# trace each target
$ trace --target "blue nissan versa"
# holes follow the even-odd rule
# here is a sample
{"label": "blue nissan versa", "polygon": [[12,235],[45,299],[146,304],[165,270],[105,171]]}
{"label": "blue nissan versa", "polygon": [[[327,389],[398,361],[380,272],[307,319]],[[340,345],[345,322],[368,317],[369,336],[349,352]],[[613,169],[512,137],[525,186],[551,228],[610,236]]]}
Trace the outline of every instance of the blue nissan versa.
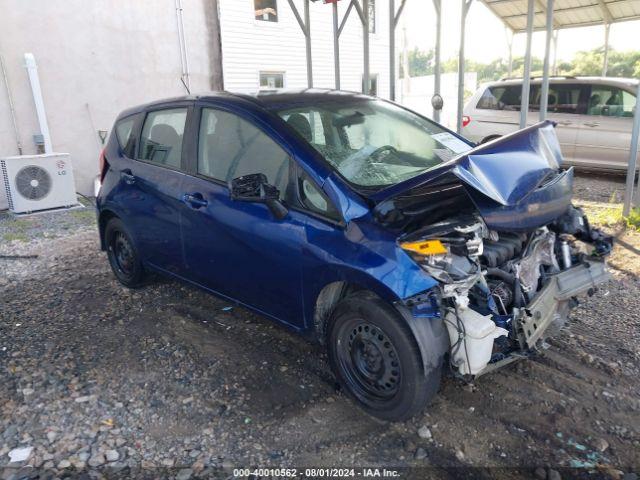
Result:
{"label": "blue nissan versa", "polygon": [[370,414],[386,420],[403,420],[419,412],[437,392],[444,365],[460,376],[478,376],[534,352],[553,329],[562,326],[578,294],[590,292],[608,277],[604,259],[611,249],[611,239],[591,227],[580,209],[571,206],[573,169],[564,169],[553,123],[546,121],[477,147],[442,126],[388,101],[341,91],[307,90],[298,92],[264,92],[253,96],[223,93],[166,100],[126,110],[119,117],[101,159],[101,188],[97,201],[101,242],[117,279],[129,288],[143,285],[148,270],[170,275],[250,308],[326,345],[337,380]]}

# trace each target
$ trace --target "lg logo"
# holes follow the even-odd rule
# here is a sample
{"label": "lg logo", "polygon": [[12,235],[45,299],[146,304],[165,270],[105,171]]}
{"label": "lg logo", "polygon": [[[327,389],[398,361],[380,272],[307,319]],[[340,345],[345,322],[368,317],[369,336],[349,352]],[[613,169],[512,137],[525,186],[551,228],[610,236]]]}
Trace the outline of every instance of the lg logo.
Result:
{"label": "lg logo", "polygon": [[56,163],[58,170],[57,174],[61,176],[63,176],[67,174],[65,167],[66,167],[66,163],[62,160],[58,160]]}

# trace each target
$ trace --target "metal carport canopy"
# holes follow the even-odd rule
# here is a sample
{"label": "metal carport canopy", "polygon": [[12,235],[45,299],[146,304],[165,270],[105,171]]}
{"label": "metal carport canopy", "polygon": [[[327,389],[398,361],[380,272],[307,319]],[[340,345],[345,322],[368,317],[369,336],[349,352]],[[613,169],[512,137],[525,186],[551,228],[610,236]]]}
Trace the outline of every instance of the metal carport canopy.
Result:
{"label": "metal carport canopy", "polygon": [[[553,31],[570,28],[605,25],[605,46],[603,76],[606,76],[609,44],[609,28],[611,24],[640,19],[640,0],[479,0],[514,33],[526,33],[527,37],[522,94],[520,128],[525,127],[529,101],[532,31],[546,31],[546,45],[543,72],[542,95],[540,110],[540,120],[545,119],[547,112],[547,96],[549,80],[550,39]],[[637,169],[638,142],[640,135],[640,81],[636,93],[636,104],[633,123],[623,211],[623,215],[627,216],[634,202],[635,176]],[[464,31],[467,6],[474,0],[461,0],[463,5],[462,31]],[[460,131],[462,111],[461,89],[459,85],[458,131]],[[461,45],[459,70],[464,71],[464,47]]]}
{"label": "metal carport canopy", "polygon": [[[640,19],[640,0],[554,0],[553,25],[554,30],[567,28],[600,25]],[[479,0],[483,3],[515,33],[527,32],[527,0]],[[534,30],[546,30],[546,0],[535,0],[534,5]]]}

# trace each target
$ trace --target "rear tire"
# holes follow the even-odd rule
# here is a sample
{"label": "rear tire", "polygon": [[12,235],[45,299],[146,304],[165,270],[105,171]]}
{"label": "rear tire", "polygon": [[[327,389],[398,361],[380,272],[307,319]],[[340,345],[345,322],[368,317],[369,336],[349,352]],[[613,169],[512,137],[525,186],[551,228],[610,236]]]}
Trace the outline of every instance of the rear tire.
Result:
{"label": "rear tire", "polygon": [[146,275],[141,260],[140,256],[131,236],[124,224],[119,218],[114,217],[108,221],[105,230],[105,240],[109,262],[112,269],[116,277],[121,284],[129,288],[137,288],[143,285]]}
{"label": "rear tire", "polygon": [[425,372],[416,339],[400,315],[394,308],[370,293],[358,292],[342,301],[336,308],[330,320],[328,332],[328,350],[331,366],[341,386],[355,398],[367,413],[382,420],[401,421],[420,413],[435,395],[440,385],[441,367]]}

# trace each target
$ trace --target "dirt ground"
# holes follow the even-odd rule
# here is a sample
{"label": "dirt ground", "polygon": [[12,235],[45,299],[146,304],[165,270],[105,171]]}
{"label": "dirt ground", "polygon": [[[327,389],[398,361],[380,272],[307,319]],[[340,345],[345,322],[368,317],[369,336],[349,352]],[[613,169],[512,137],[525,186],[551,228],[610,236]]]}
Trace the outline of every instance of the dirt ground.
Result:
{"label": "dirt ground", "polygon": [[[71,227],[59,232],[46,215],[21,219],[21,238],[14,237],[11,217],[0,217],[0,277],[0,474],[7,479],[18,470],[6,467],[9,452],[19,447],[34,447],[28,460],[11,466],[31,465],[56,477],[68,472],[84,472],[92,477],[120,472],[130,476],[140,467],[157,476],[174,475],[182,479],[219,473],[222,467],[397,467],[407,477],[460,478],[463,474],[483,478],[608,478],[633,480],[640,467],[640,233],[621,230],[610,263],[614,279],[574,310],[569,324],[541,354],[466,384],[451,377],[444,378],[440,394],[425,414],[404,423],[386,425],[367,416],[337,389],[322,349],[257,315],[174,281],[159,279],[141,290],[129,291],[117,284],[99,247],[92,215],[76,214]],[[577,200],[606,202],[623,187],[620,178],[577,177]],[[37,258],[5,258],[12,255],[33,255]]]}

